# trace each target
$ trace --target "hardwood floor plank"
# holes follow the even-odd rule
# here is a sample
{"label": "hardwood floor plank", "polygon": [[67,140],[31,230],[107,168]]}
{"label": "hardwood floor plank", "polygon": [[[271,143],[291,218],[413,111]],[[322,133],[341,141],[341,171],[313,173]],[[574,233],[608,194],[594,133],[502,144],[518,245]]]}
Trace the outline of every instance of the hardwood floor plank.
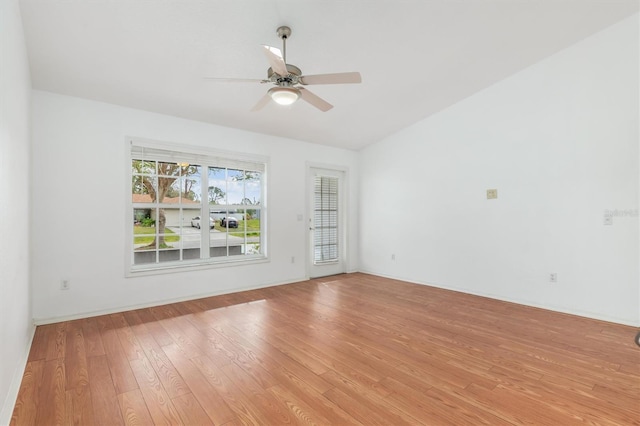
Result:
{"label": "hardwood floor plank", "polygon": [[106,355],[88,357],[88,364],[89,380],[94,418],[97,425],[120,425],[124,424],[117,398],[115,389]]}
{"label": "hardwood floor plank", "polygon": [[52,337],[52,332],[55,328],[55,324],[51,324],[47,325],[43,325],[36,327],[36,329],[28,357],[28,361],[45,360],[47,356],[48,344],[48,339]]}
{"label": "hardwood floor plank", "polygon": [[142,309],[134,311],[145,326],[146,328],[160,346],[168,345],[173,343],[173,339],[166,331],[158,321],[151,311],[150,309]]}
{"label": "hardwood floor plank", "polygon": [[133,372],[139,384],[139,388],[142,394],[143,398],[155,425],[179,425],[184,424],[181,419],[174,405],[164,389],[149,362],[144,358],[142,359],[135,359],[130,362]]}
{"label": "hardwood floor plank", "polygon": [[181,376],[209,417],[215,424],[219,424],[224,423],[236,417],[213,385],[211,385],[205,376],[204,377],[193,362],[183,354],[176,344],[163,347],[163,350]]}
{"label": "hardwood floor plank", "polygon": [[159,322],[167,333],[171,336],[171,344],[167,346],[177,345],[182,352],[189,358],[205,355],[199,348],[198,344],[194,343],[189,337],[184,334],[181,326],[184,319],[178,317],[174,318],[162,313],[163,311],[154,309],[154,313],[157,317]]}
{"label": "hardwood floor plank", "polygon": [[128,360],[142,359],[145,356],[139,342],[125,318],[123,314],[112,314],[111,317],[115,327],[117,335],[120,341],[120,344]]}
{"label": "hardwood floor plank", "polygon": [[250,375],[265,389],[278,383],[268,366],[264,366],[263,361],[249,346],[245,346],[237,340],[233,339],[227,339],[224,334],[220,333],[215,329],[211,329],[206,333],[209,338],[214,338],[218,345],[224,349],[226,353],[231,354],[232,361],[246,371]]}
{"label": "hardwood floor plank", "polygon": [[86,353],[84,332],[82,324],[82,320],[68,322],[67,329],[65,355],[66,388],[67,406],[67,413],[69,424],[82,425],[95,424],[89,381],[88,364]]}
{"label": "hardwood floor plank", "polygon": [[278,384],[294,382],[299,387],[312,389],[321,394],[333,386],[318,375],[305,368],[300,364],[279,351],[268,345],[262,344],[258,338],[250,339],[250,335],[240,333],[233,327],[216,324],[215,330],[229,340],[243,347],[248,354],[248,358],[260,364],[264,370],[269,371],[276,379]]}
{"label": "hardwood floor plank", "polygon": [[355,273],[224,295],[37,327],[11,421],[12,425],[98,424],[111,425],[127,424],[320,425],[396,425],[400,424],[465,425],[549,424],[640,425],[640,353],[634,342],[635,328],[365,274]]}
{"label": "hardwood floor plank", "polygon": [[224,374],[214,360],[205,356],[194,358],[191,360],[204,376],[207,380],[216,390],[236,417],[223,424],[232,423],[236,420],[241,424],[250,425],[258,425],[262,424],[260,412],[253,407],[244,396],[239,387]]}
{"label": "hardwood floor plank", "polygon": [[11,425],[25,425],[23,426],[35,425],[39,397],[39,388],[43,377],[45,361],[42,357],[35,361],[31,361],[27,363],[14,409],[11,420]]}
{"label": "hardwood floor plank", "polygon": [[132,390],[137,389],[138,385],[131,369],[128,358],[121,344],[115,328],[109,316],[101,317],[102,326],[100,330],[101,336],[113,381],[117,394],[123,393]]}
{"label": "hardwood floor plank", "polygon": [[65,357],[66,339],[66,334],[68,322],[59,323],[53,325],[55,330],[48,340],[48,344],[46,358],[47,361],[64,358]]}
{"label": "hardwood floor plank", "polygon": [[66,389],[73,389],[88,386],[89,379],[88,377],[87,360],[85,346],[85,341],[82,327],[80,321],[73,321],[68,324],[67,330],[65,354],[66,354],[65,362],[66,380]]}
{"label": "hardwood floor plank", "polygon": [[316,421],[320,422],[319,418],[327,419],[327,423],[322,422],[322,424],[335,425],[358,425],[362,424],[346,411],[330,400],[324,397],[324,393],[317,393],[314,391],[308,391],[295,385],[286,386],[281,386],[271,387],[269,391],[275,394],[282,401],[294,401],[296,405],[303,404],[319,416]]}
{"label": "hardwood floor plank", "polygon": [[200,425],[198,426],[215,425],[210,418],[205,412],[194,395],[190,393],[173,398],[172,401],[185,425]]}
{"label": "hardwood floor plank", "polygon": [[[330,370],[330,360],[323,356],[308,348],[298,348],[289,342],[280,338],[275,334],[264,331],[260,325],[256,325],[250,330],[267,345],[270,345],[297,362],[318,376]],[[264,336],[269,336],[268,338]]]}
{"label": "hardwood floor plank", "polygon": [[138,388],[118,395],[118,402],[125,425],[130,426],[144,426],[153,424],[153,421],[147,407],[141,392]]}
{"label": "hardwood floor plank", "polygon": [[579,419],[571,416],[564,415],[554,412],[541,400],[535,401],[531,400],[516,392],[500,387],[490,390],[472,385],[465,390],[470,394],[483,401],[486,410],[501,418],[512,423],[519,424],[559,424],[566,425],[579,423]]}
{"label": "hardwood floor plank", "polygon": [[392,378],[387,378],[384,384],[394,391],[386,399],[397,408],[407,412],[418,421],[422,423],[468,425],[472,426],[479,425],[510,425],[512,424],[462,400],[435,388],[431,388],[425,392],[417,392],[414,388]]}
{"label": "hardwood floor plank", "polygon": [[283,406],[270,394],[263,388],[244,370],[239,366],[234,363],[231,363],[221,367],[222,371],[227,378],[235,383],[244,395],[244,399],[260,414],[260,418],[267,424],[288,424],[294,421],[287,409]]}
{"label": "hardwood floor plank", "polygon": [[385,377],[388,373],[390,369],[384,361],[377,361],[373,358],[362,354],[360,352],[340,343],[331,338],[327,339],[321,339],[316,336],[306,336],[286,330],[284,330],[277,336],[298,348],[302,348],[308,353],[322,353],[325,361],[331,369],[351,376],[364,376],[371,381],[378,381]]}
{"label": "hardwood floor plank", "polygon": [[91,425],[96,423],[94,416],[92,398],[89,383],[72,388],[66,391],[67,403],[67,416],[68,420],[67,424],[78,425]]}
{"label": "hardwood floor plank", "polygon": [[[36,407],[36,424],[64,425],[67,417],[66,408],[65,373],[64,358],[55,358],[45,362],[42,378],[42,383],[38,390],[38,399],[41,403]],[[59,343],[54,344],[57,349],[54,353],[59,353],[58,350],[63,351],[60,347],[61,342],[64,342],[64,337],[61,338],[60,331],[65,328],[59,327],[55,330],[57,338],[60,338]]]}
{"label": "hardwood floor plank", "polygon": [[364,425],[409,425],[418,423],[415,419],[407,420],[380,407],[373,402],[362,397],[356,393],[348,393],[341,389],[337,388],[333,388],[324,393],[324,397],[334,403],[358,421]]}
{"label": "hardwood floor plank", "polygon": [[[292,417],[296,419],[298,423],[306,425],[328,425],[332,424],[331,421],[316,411],[295,395],[278,386],[274,386],[268,389],[269,393],[275,397],[279,401],[282,406],[287,407]],[[348,425],[348,422],[343,423]]]}
{"label": "hardwood floor plank", "polygon": [[147,358],[157,375],[163,386],[170,398],[186,394],[191,392],[186,384],[166,355],[162,349],[157,343],[153,337],[137,327],[134,331]]}
{"label": "hardwood floor plank", "polygon": [[84,340],[84,344],[87,357],[105,355],[104,347],[103,345],[101,336],[98,328],[98,324],[95,318],[88,318],[81,320]]}

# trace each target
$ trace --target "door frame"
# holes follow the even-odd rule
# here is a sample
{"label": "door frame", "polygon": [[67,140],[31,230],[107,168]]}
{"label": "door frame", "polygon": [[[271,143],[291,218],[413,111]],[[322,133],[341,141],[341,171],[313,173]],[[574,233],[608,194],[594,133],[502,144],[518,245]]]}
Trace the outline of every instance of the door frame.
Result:
{"label": "door frame", "polygon": [[[347,194],[349,190],[349,171],[348,167],[334,165],[332,164],[308,162],[306,164],[305,200],[306,210],[306,221],[305,225],[306,235],[305,241],[306,245],[306,275],[309,279],[341,273],[345,273],[348,271],[349,257],[349,247],[348,243],[349,227],[348,215],[349,207]],[[339,181],[338,194],[338,233],[339,231],[338,249],[339,267],[327,275],[315,275],[313,271],[315,267],[313,260],[312,235],[311,229],[313,217],[314,201],[312,188],[316,170],[332,172],[341,174]]]}

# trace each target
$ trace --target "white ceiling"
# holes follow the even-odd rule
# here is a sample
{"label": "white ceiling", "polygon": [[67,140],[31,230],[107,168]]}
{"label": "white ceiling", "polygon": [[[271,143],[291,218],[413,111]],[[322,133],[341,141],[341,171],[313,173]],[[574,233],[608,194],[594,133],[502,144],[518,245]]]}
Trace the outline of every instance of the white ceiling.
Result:
{"label": "white ceiling", "polygon": [[[357,150],[443,109],[500,80],[638,11],[639,0],[196,0],[20,0],[33,88],[263,133]],[[324,113],[301,101],[287,108],[271,103],[258,113],[249,111],[270,86],[253,83],[224,83],[208,81],[202,77],[265,78],[268,66],[260,45],[282,46],[274,30],[282,24],[292,27],[292,35],[287,44],[287,62],[299,66],[305,74],[361,71],[362,85],[306,86],[336,107]]]}

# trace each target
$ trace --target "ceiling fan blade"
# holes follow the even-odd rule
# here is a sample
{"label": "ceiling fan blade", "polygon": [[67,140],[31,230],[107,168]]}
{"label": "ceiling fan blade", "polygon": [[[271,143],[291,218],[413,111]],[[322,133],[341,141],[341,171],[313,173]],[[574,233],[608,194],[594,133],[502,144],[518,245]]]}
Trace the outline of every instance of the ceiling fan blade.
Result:
{"label": "ceiling fan blade", "polygon": [[271,46],[263,45],[265,55],[273,71],[280,76],[284,76],[289,75],[283,58],[280,49]]}
{"label": "ceiling fan blade", "polygon": [[321,98],[309,91],[303,88],[298,87],[299,92],[300,91],[302,99],[324,112],[330,110],[333,106]]}
{"label": "ceiling fan blade", "polygon": [[261,83],[268,82],[268,80],[256,79],[233,78],[224,78],[208,77],[204,77],[204,79],[209,80],[220,82],[237,83]]}
{"label": "ceiling fan blade", "polygon": [[251,110],[253,112],[261,110],[271,99],[270,95],[267,93],[261,98]]}
{"label": "ceiling fan blade", "polygon": [[304,85],[334,84],[346,84],[361,83],[362,80],[359,72],[346,72],[344,73],[324,74],[304,76],[300,76],[299,82]]}

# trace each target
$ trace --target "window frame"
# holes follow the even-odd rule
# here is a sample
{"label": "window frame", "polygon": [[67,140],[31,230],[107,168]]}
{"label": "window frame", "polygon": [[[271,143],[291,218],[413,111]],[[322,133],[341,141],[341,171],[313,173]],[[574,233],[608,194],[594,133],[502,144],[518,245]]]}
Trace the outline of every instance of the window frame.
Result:
{"label": "window frame", "polygon": [[[262,263],[269,261],[268,250],[269,245],[267,188],[268,182],[269,158],[264,156],[243,153],[132,137],[126,137],[126,148],[125,233],[125,276],[128,277],[169,273]],[[208,218],[212,208],[219,210],[235,210],[239,207],[245,210],[256,210],[248,205],[224,204],[213,207],[208,202],[205,189],[210,167],[226,168],[234,170],[255,171],[260,172],[260,203],[258,208],[260,216],[260,253],[253,255],[235,255],[211,256],[207,253],[201,253],[200,258],[161,262],[134,264],[134,210],[138,204],[133,202],[132,182],[134,175],[132,168],[132,161],[140,158],[139,152],[148,152],[142,159],[164,162],[188,161],[192,164],[200,166],[202,202],[200,204],[200,217]],[[204,232],[210,228],[207,226],[200,229],[201,242],[200,252],[204,246],[204,241],[210,241]],[[149,208],[155,208],[159,203],[150,203]]]}

